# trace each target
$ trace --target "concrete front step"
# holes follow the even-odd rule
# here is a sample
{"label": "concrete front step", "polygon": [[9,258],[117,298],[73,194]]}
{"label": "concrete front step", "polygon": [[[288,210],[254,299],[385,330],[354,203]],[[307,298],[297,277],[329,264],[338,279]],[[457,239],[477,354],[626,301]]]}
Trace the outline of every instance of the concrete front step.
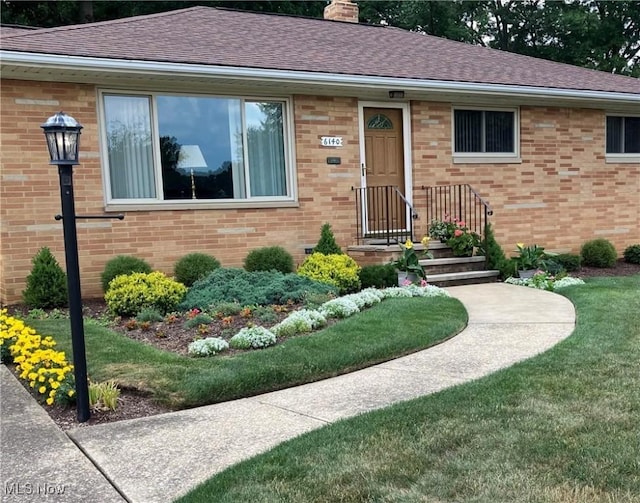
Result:
{"label": "concrete front step", "polygon": [[420,264],[428,275],[433,274],[449,273],[469,271],[480,270],[484,270],[486,261],[484,256],[474,256],[472,257],[460,257],[438,258],[420,260]]}
{"label": "concrete front step", "polygon": [[483,270],[481,271],[469,271],[452,273],[430,274],[427,271],[427,282],[436,286],[442,286],[440,287],[463,285],[495,282],[500,274],[498,270]]}

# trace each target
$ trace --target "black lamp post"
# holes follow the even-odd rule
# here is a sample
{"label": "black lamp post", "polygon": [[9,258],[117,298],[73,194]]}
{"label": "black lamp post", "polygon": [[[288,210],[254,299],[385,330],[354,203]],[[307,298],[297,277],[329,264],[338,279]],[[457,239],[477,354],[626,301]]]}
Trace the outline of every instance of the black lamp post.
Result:
{"label": "black lamp post", "polygon": [[50,164],[58,166],[61,196],[62,214],[68,289],[73,357],[77,407],[77,417],[79,422],[86,422],[90,417],[82,307],[76,225],[76,219],[73,188],[73,166],[78,164],[78,151],[80,131],[82,127],[76,120],[60,111],[52,116],[41,126],[44,131],[51,160]]}

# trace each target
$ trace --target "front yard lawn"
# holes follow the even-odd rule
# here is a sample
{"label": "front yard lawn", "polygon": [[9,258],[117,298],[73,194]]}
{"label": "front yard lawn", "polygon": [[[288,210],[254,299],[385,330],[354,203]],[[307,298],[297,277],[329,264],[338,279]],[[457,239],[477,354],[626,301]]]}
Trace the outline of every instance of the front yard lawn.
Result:
{"label": "front yard lawn", "polygon": [[[160,350],[92,323],[85,323],[86,352],[89,377],[95,381],[114,380],[122,387],[149,392],[159,402],[174,408],[187,408],[250,396],[322,379],[362,368],[431,346],[458,333],[466,326],[467,314],[461,303],[453,298],[442,297],[388,299],[373,307],[315,333],[291,338],[273,347],[229,356],[222,355],[206,358],[192,358]],[[69,319],[47,319],[43,320],[29,320],[29,324],[43,334],[53,335],[59,346],[71,358],[71,349]]]}
{"label": "front yard lawn", "polygon": [[587,285],[570,287],[562,291],[577,307],[577,326],[573,335],[546,353],[469,384],[330,425],[287,442],[262,455],[231,467],[179,500],[183,503],[208,502],[353,502],[376,501],[415,502],[479,502],[632,503],[640,500],[640,275],[621,278],[588,279]]}

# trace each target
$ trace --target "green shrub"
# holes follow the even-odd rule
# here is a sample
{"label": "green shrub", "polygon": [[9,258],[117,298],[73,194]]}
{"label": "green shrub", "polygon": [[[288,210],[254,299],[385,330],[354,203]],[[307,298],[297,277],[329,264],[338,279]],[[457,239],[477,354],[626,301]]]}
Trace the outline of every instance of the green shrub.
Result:
{"label": "green shrub", "polygon": [[66,306],[68,298],[67,291],[67,280],[64,272],[51,252],[48,247],[42,247],[32,260],[33,267],[30,274],[26,279],[26,288],[23,292],[23,298],[26,305],[30,308],[51,308],[55,307]]}
{"label": "green shrub", "polygon": [[333,234],[331,227],[329,223],[325,223],[321,229],[321,236],[315,248],[313,249],[313,253],[321,253],[326,255],[335,254],[341,254],[343,253],[341,249],[338,245]]}
{"label": "green shrub", "polygon": [[138,313],[135,320],[141,323],[146,322],[160,322],[164,320],[163,314],[157,309],[148,307],[149,308],[144,308]]}
{"label": "green shrub", "polygon": [[485,227],[485,231],[484,241],[481,242],[481,252],[486,256],[488,269],[500,271],[500,278],[505,279],[515,274],[515,263],[511,260],[507,258],[502,247],[498,244],[491,224],[487,223]]}
{"label": "green shrub", "polygon": [[289,301],[300,302],[308,295],[316,293],[336,293],[336,288],[293,274],[285,274],[275,271],[258,271],[250,272],[243,269],[231,268],[221,268],[216,270],[207,277],[195,283],[189,290],[179,308],[184,310],[196,308],[206,310],[211,307],[215,308],[224,302],[236,302],[242,306],[257,305],[285,304]]}
{"label": "green shrub", "polygon": [[129,275],[119,275],[111,281],[109,288],[105,295],[105,300],[110,311],[116,315],[125,316],[135,316],[145,308],[153,308],[164,314],[175,309],[182,300],[187,290],[184,285],[167,277],[162,272],[154,272],[150,273],[133,273]]}
{"label": "green shrub", "polygon": [[588,266],[604,268],[613,266],[617,259],[617,253],[612,243],[604,238],[594,239],[583,244],[581,251],[582,264]]}
{"label": "green shrub", "polygon": [[137,272],[140,273],[151,273],[152,271],[151,267],[145,260],[132,256],[120,255],[108,260],[101,276],[102,291],[106,293],[109,287],[109,283],[117,276],[122,275],[126,275]]}
{"label": "green shrub", "polygon": [[191,253],[179,259],[174,266],[174,275],[176,280],[188,287],[192,286],[196,281],[205,277],[220,266],[220,262],[213,256],[202,253]]}
{"label": "green shrub", "polygon": [[250,251],[244,261],[244,268],[248,271],[267,271],[274,270],[283,273],[292,273],[294,270],[294,264],[292,255],[282,247],[278,246],[264,247]]}
{"label": "green shrub", "polygon": [[628,263],[636,264],[640,264],[640,244],[635,244],[630,246],[629,246],[624,250],[623,254],[624,260]]}
{"label": "green shrub", "polygon": [[397,273],[393,264],[386,264],[384,265],[373,265],[363,266],[360,270],[359,277],[362,289],[373,287],[380,288],[392,287],[397,286]]}
{"label": "green shrub", "polygon": [[554,255],[553,260],[560,264],[565,271],[569,272],[573,272],[579,270],[581,263],[581,258],[579,255],[569,254],[559,254],[555,256]]}
{"label": "green shrub", "polygon": [[354,260],[347,255],[341,254],[334,254],[326,255],[322,253],[314,253],[307,257],[298,269],[298,275],[336,287],[341,294],[357,291],[360,287],[360,280],[358,275],[360,268]]}
{"label": "green shrub", "polygon": [[212,311],[216,313],[214,314],[225,317],[238,315],[242,309],[242,305],[237,302],[222,302],[210,307]]}

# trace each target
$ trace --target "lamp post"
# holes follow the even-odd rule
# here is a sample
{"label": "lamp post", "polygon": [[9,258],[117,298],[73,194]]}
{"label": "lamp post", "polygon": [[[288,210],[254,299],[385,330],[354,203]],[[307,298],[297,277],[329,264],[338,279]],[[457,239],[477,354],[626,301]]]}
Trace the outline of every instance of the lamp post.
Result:
{"label": "lamp post", "polygon": [[82,127],[76,120],[62,112],[58,112],[41,125],[44,131],[50,156],[50,164],[58,166],[61,197],[63,228],[68,289],[73,356],[77,410],[77,417],[79,422],[86,422],[90,416],[82,306],[76,226],[76,219],[73,188],[73,166],[78,164],[78,151],[80,131]]}

